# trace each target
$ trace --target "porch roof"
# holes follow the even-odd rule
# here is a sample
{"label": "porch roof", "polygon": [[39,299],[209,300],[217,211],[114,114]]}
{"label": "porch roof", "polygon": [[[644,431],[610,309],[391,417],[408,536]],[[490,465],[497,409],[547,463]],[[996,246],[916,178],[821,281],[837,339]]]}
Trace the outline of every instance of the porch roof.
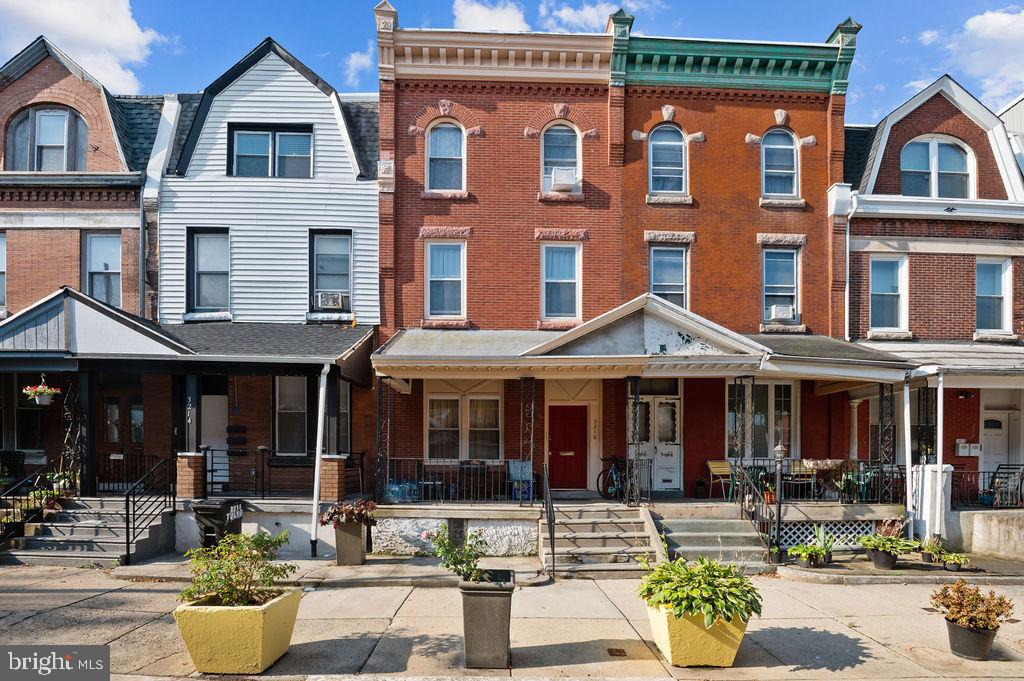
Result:
{"label": "porch roof", "polygon": [[886,352],[918,366],[917,374],[924,375],[937,373],[970,374],[982,376],[1010,375],[1024,373],[1024,346],[994,343],[921,342],[896,341],[892,342],[864,342],[857,345],[876,351]]}

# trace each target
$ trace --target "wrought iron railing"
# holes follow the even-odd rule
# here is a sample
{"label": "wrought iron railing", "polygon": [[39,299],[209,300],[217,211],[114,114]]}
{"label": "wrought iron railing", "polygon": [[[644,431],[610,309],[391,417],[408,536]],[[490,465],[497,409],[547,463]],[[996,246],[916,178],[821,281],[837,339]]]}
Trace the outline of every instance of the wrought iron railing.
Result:
{"label": "wrought iron railing", "polygon": [[994,471],[953,471],[951,475],[951,507],[956,508],[976,507],[983,508],[1024,508],[1024,465],[1016,464],[1002,464]]}
{"label": "wrought iron railing", "polygon": [[124,496],[125,504],[125,552],[122,560],[123,564],[130,564],[134,546],[139,537],[168,511],[174,512],[176,503],[175,484],[176,464],[173,458],[162,458],[127,489]]}
{"label": "wrought iron railing", "polygon": [[[783,473],[780,489],[774,490],[784,502],[880,503],[896,504],[905,502],[905,472],[902,466],[869,461],[841,459],[816,460],[812,459],[784,459],[782,463]],[[737,461],[732,462],[734,472],[742,469],[755,481],[763,479],[774,487],[775,463],[773,458],[746,458],[742,465]]]}
{"label": "wrought iron railing", "polygon": [[[206,490],[206,497],[245,497],[265,499],[274,497],[307,496],[312,495],[316,460],[311,450],[305,453],[280,452],[264,447],[253,449],[216,449],[204,447]],[[354,452],[349,454],[345,464],[346,490],[350,482],[362,494],[364,475],[364,453]]]}
{"label": "wrought iron railing", "polygon": [[643,457],[627,456],[625,460],[626,490],[626,506],[638,506],[642,504],[651,502],[653,485],[653,469],[651,459]]}
{"label": "wrought iron railing", "polygon": [[23,535],[25,524],[41,521],[48,510],[59,509],[62,500],[74,497],[78,491],[78,473],[70,471],[62,471],[53,465],[47,465],[29,474],[9,486],[0,496],[0,544],[11,538]]}
{"label": "wrought iron railing", "polygon": [[532,502],[536,494],[537,476],[529,459],[516,459],[447,461],[433,461],[418,459],[389,459],[386,468],[386,479],[383,486],[382,502],[389,504],[423,502],[483,502],[506,501]]}
{"label": "wrought iron railing", "polygon": [[97,492],[101,494],[108,493],[123,494],[129,489],[161,460],[165,458],[159,455],[129,452],[97,454]]}
{"label": "wrought iron railing", "polygon": [[555,536],[556,532],[555,523],[555,509],[549,481],[548,465],[545,461],[543,465],[543,487],[544,507],[548,536],[548,543],[550,555],[550,576],[554,580],[556,567],[556,543]]}
{"label": "wrought iron railing", "polygon": [[756,472],[752,475],[751,471],[739,466],[734,466],[733,497],[739,508],[741,518],[749,520],[758,534],[767,550],[778,546],[780,540],[778,523],[779,517],[776,512],[776,504],[767,502],[764,492],[770,481],[766,473]]}

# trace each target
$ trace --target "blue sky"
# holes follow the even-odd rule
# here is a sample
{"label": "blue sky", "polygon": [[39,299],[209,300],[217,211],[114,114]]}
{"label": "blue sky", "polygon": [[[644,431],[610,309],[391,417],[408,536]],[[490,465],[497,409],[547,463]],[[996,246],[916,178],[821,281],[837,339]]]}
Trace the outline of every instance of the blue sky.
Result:
{"label": "blue sky", "polygon": [[[901,1],[844,3],[799,0],[768,2],[681,2],[677,0],[394,0],[401,26],[515,30],[602,30],[605,16],[622,4],[636,16],[634,32],[655,35],[805,41],[823,41],[836,23],[850,15],[862,24],[846,112],[848,122],[873,122],[942,73],[948,72],[996,110],[1024,90],[1024,7],[1007,5],[1005,1],[935,0],[926,4]],[[372,0],[359,0],[0,0],[0,61],[8,58],[41,32],[47,35],[116,93],[195,92],[213,80],[268,34],[272,35],[338,89],[349,91],[371,91],[376,88]]]}

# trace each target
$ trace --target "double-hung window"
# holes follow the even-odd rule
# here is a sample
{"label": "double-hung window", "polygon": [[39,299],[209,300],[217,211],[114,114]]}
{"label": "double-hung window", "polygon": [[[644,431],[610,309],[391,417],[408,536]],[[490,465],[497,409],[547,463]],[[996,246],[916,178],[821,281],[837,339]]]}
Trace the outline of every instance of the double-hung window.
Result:
{"label": "double-hung window", "polygon": [[798,197],[797,147],[794,135],[787,130],[775,129],[766,133],[761,140],[762,160],[762,191],[764,196],[771,197]]}
{"label": "double-hung window", "polygon": [[43,105],[26,109],[12,117],[7,129],[5,169],[11,171],[39,171],[52,172],[85,171],[88,142],[88,129],[83,118],[71,108]]}
{"label": "double-hung window", "polygon": [[275,405],[276,417],[275,430],[276,450],[279,454],[302,455],[307,454],[307,379],[302,376],[277,376],[276,381],[276,396]]}
{"label": "double-hung window", "polygon": [[686,284],[686,271],[687,249],[674,247],[651,247],[650,252],[650,292],[684,309],[687,305]]}
{"label": "double-hung window", "polygon": [[649,151],[649,190],[651,194],[664,193],[684,194],[686,190],[686,145],[684,135],[678,127],[670,124],[663,124],[652,131],[648,137]]}
{"label": "double-hung window", "polygon": [[229,174],[242,177],[312,178],[313,146],[313,128],[308,125],[286,125],[268,126],[232,124],[228,128],[232,148],[229,160]]}
{"label": "double-hung window", "polygon": [[485,460],[497,460],[501,458],[501,401],[499,396],[481,395],[446,396],[429,396],[427,400],[427,439],[426,456],[428,460],[457,460],[462,459]]}
{"label": "double-hung window", "polygon": [[427,169],[427,189],[432,191],[465,190],[464,177],[464,137],[462,129],[453,123],[443,122],[431,127],[427,137],[428,158]]}
{"label": "double-hung window", "polygon": [[547,319],[575,319],[580,317],[580,245],[546,244],[542,248],[542,303],[543,317]]}
{"label": "double-hung window", "polygon": [[0,310],[6,309],[6,284],[7,262],[7,242],[5,233],[0,233]]}
{"label": "double-hung window", "polygon": [[427,277],[425,309],[427,318],[462,318],[466,316],[465,242],[432,242],[426,244],[426,263]]}
{"label": "double-hung window", "polygon": [[[760,458],[771,457],[774,446],[781,444],[785,447],[788,455],[795,456],[793,439],[796,423],[796,406],[794,398],[794,383],[754,383],[753,388],[751,422],[753,457]],[[728,454],[730,458],[737,457],[743,448],[745,411],[745,390],[749,390],[751,386],[730,384],[728,390],[727,422]]]}
{"label": "double-hung window", "polygon": [[351,236],[347,234],[314,233],[312,237],[313,241],[312,305],[314,310],[333,311],[349,311],[351,296]]}
{"label": "double-hung window", "polygon": [[908,196],[943,198],[969,198],[972,184],[968,154],[964,148],[955,142],[941,138],[927,137],[917,139],[905,145],[901,151],[900,159],[901,195]]}
{"label": "double-hung window", "polygon": [[96,299],[113,306],[119,306],[121,302],[121,279],[120,274],[121,246],[119,234],[106,234],[92,233],[86,235],[86,274],[85,289],[86,293]]}
{"label": "double-hung window", "polygon": [[793,249],[764,249],[763,254],[763,319],[767,321],[795,321],[798,317],[797,295],[798,289],[798,251]]}
{"label": "double-hung window", "polygon": [[226,311],[229,307],[229,239],[227,231],[203,231],[190,233],[190,309],[197,312],[212,311]]}
{"label": "double-hung window", "polygon": [[870,329],[905,331],[908,325],[907,294],[907,260],[905,256],[880,256],[870,258]]}
{"label": "double-hung window", "polygon": [[979,259],[976,264],[976,328],[978,332],[1005,333],[1010,332],[1010,310],[1011,268],[1009,259]]}
{"label": "double-hung window", "polygon": [[542,136],[542,192],[580,192],[580,178],[578,154],[578,135],[575,129],[565,124],[556,124],[546,129]]}

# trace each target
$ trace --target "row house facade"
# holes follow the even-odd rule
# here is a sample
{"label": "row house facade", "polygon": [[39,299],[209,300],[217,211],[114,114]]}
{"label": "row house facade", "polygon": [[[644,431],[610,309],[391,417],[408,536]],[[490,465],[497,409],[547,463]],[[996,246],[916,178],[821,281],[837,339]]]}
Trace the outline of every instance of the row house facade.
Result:
{"label": "row house facade", "polygon": [[[611,459],[632,453],[643,463],[649,492],[694,493],[712,461],[742,458],[766,464],[779,444],[789,460],[858,457],[849,390],[872,385],[890,397],[913,363],[899,356],[844,339],[845,233],[830,212],[830,186],[843,182],[845,92],[860,25],[843,21],[822,44],[799,44],[632,37],[632,16],[613,13],[604,34],[503,34],[403,28],[392,5],[376,7],[381,103],[381,346],[372,359],[378,380],[378,491],[388,501],[498,496],[513,499],[547,469],[551,488],[590,491]],[[901,494],[905,481],[894,473],[888,484]]]}
{"label": "row house facade", "polygon": [[[40,38],[1,68],[0,121],[5,142],[0,188],[6,319],[0,325],[5,464],[81,470],[78,490],[86,495],[119,492],[162,465],[184,498],[215,491],[254,496],[307,495],[314,484],[316,450],[323,453],[324,498],[339,498],[346,483],[359,485],[363,454],[374,448],[373,402],[368,360],[379,319],[377,285],[377,101],[374,95],[342,95],[269,37],[201,92],[152,97],[115,97],[45,38]],[[20,390],[43,382],[63,392],[50,406],[37,405]]]}

